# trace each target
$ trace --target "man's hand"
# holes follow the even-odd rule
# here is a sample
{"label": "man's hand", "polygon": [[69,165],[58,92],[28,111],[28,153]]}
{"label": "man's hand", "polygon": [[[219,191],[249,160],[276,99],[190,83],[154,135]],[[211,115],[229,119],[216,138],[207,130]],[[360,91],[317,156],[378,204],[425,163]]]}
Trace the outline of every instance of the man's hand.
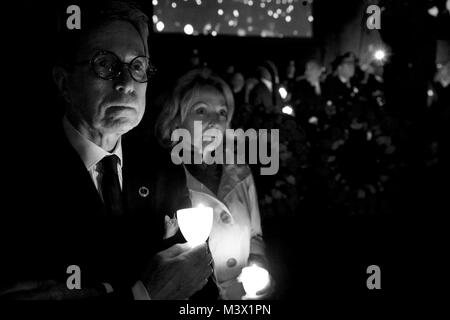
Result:
{"label": "man's hand", "polygon": [[206,244],[201,245],[191,249],[187,243],[182,244],[177,244],[157,254],[150,263],[143,278],[143,282],[147,289],[152,300],[176,300],[187,299],[204,286],[212,272],[212,257],[207,248]]}

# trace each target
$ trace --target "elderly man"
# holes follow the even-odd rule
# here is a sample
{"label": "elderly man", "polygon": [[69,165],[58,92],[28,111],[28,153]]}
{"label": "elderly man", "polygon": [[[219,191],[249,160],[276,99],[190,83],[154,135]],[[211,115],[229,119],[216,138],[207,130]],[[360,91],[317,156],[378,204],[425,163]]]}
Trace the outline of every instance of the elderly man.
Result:
{"label": "elderly man", "polygon": [[346,101],[353,95],[358,92],[357,86],[358,82],[355,78],[357,60],[355,55],[351,52],[348,52],[344,54],[337,57],[332,63],[333,69],[335,73],[331,76],[325,81],[324,92],[326,98],[335,101],[342,100]]}
{"label": "elderly man", "polygon": [[261,65],[257,67],[256,72],[258,78],[258,82],[250,92],[249,95],[249,102],[254,108],[261,109],[261,111],[268,113],[281,113],[281,97],[278,91],[279,82],[277,69],[275,65],[272,61],[264,61]]}
{"label": "elderly man", "polygon": [[81,30],[65,30],[58,64],[53,71],[54,80],[65,104],[65,112],[60,130],[48,141],[43,141],[39,157],[42,165],[34,167],[34,176],[30,183],[36,183],[35,191],[29,198],[34,210],[30,212],[29,207],[19,203],[17,217],[10,227],[17,240],[8,245],[3,243],[7,274],[2,274],[0,282],[0,298],[19,299],[71,299],[105,297],[144,299],[187,299],[202,288],[211,274],[211,256],[205,244],[192,249],[186,244],[174,244],[173,230],[166,230],[170,224],[166,216],[172,217],[176,210],[190,205],[182,169],[174,167],[163,151],[150,144],[141,144],[126,133],[138,125],[144,114],[147,84],[152,71],[147,42],[148,31],[147,18],[140,10],[125,3],[116,2],[101,6],[81,6],[83,20]]}

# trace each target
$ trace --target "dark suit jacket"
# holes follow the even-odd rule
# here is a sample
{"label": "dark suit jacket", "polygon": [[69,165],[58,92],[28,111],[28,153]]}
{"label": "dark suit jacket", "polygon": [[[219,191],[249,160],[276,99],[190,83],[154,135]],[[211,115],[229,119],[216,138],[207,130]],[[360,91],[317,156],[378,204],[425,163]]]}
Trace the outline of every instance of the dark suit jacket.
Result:
{"label": "dark suit jacket", "polygon": [[323,93],[324,97],[328,100],[333,100],[334,102],[341,101],[348,101],[352,98],[352,93],[354,93],[355,88],[360,91],[362,91],[358,82],[354,77],[350,79],[350,85],[348,86],[341,81],[338,76],[329,76],[325,81],[323,88]]}
{"label": "dark suit jacket", "polygon": [[341,81],[337,76],[331,76],[326,79],[323,89],[324,96],[328,99],[333,101],[344,100],[350,99],[351,94],[353,91],[353,89],[356,85],[354,78],[350,79],[350,85],[348,86]]}
{"label": "dark suit jacket", "polygon": [[258,109],[263,109],[267,110],[280,109],[281,111],[281,98],[278,92],[278,89],[276,85],[273,86],[273,91],[271,92],[263,82],[259,81],[251,91],[249,97],[249,103],[254,107]]}
{"label": "dark suit jacket", "polygon": [[40,154],[28,155],[33,161],[19,161],[21,168],[14,168],[15,174],[10,197],[12,209],[5,211],[0,222],[2,227],[1,238],[2,265],[0,271],[0,289],[19,281],[32,280],[55,280],[65,284],[69,275],[66,271],[69,265],[78,265],[81,269],[82,288],[101,287],[104,282],[111,284],[115,295],[131,297],[131,287],[139,278],[151,257],[172,244],[163,242],[164,215],[172,216],[179,208],[191,207],[183,167],[173,165],[167,151],[150,142],[143,143],[134,137],[132,131],[122,137],[123,160],[122,172],[125,215],[118,217],[107,216],[98,193],[83,163],[60,129],[55,136],[43,138]]}
{"label": "dark suit jacket", "polygon": [[[321,118],[324,114],[324,109],[323,107],[324,103],[322,94],[318,95],[316,94],[315,89],[307,80],[303,79],[296,82],[293,90],[292,97],[293,103],[296,109],[296,117],[299,123],[303,126],[307,124],[310,117],[315,116]],[[320,85],[322,90],[325,88],[321,82]]]}

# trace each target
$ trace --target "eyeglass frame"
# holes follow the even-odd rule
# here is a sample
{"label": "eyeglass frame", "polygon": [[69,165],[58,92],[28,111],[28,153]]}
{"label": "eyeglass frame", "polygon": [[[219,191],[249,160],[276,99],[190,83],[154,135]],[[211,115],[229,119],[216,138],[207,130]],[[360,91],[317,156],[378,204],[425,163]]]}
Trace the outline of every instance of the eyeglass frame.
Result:
{"label": "eyeglass frame", "polygon": [[[93,55],[90,59],[77,62],[73,64],[74,66],[88,63],[91,67],[92,70],[97,77],[103,80],[110,81],[114,80],[122,74],[123,70],[123,66],[125,65],[128,71],[131,78],[135,81],[139,83],[147,83],[150,79],[157,71],[156,67],[150,62],[150,57],[146,56],[138,56],[134,57],[131,61],[127,63],[122,61],[115,53],[107,50],[100,50]],[[118,61],[122,66],[121,70],[115,75],[111,78],[105,78],[100,76],[96,71],[94,63],[95,59],[102,54],[110,54],[117,58]],[[130,67],[133,61],[138,58],[146,58],[148,62],[148,67],[149,71],[146,71],[147,77],[147,81],[139,81],[135,79],[130,69]]]}

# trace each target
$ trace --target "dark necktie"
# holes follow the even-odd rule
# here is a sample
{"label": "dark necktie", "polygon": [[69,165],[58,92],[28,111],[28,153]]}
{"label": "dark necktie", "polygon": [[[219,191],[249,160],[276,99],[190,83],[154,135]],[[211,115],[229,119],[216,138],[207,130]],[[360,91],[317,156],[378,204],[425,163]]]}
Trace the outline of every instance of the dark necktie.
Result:
{"label": "dark necktie", "polygon": [[111,215],[118,216],[123,214],[123,210],[122,197],[120,185],[117,168],[119,159],[116,155],[109,155],[111,156],[106,156],[101,160],[101,164],[103,172],[101,183],[101,190],[107,214]]}

